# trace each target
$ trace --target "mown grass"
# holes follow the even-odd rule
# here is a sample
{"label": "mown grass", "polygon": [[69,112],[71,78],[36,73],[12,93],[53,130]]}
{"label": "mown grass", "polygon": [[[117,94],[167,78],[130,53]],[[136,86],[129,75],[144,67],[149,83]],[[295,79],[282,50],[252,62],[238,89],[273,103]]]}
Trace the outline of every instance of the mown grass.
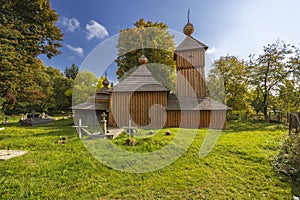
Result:
{"label": "mown grass", "polygon": [[[172,164],[160,170],[148,173],[134,174],[114,170],[104,165],[92,156],[77,136],[75,129],[71,127],[72,120],[58,120],[55,124],[36,127],[20,127],[17,123],[8,125],[5,130],[0,132],[0,149],[5,149],[9,146],[13,149],[20,149],[30,152],[23,156],[0,162],[0,199],[136,199],[292,199],[291,185],[281,179],[272,168],[272,161],[279,148],[282,137],[287,131],[284,126],[254,122],[230,122],[227,129],[223,132],[214,148],[209,155],[203,158],[199,158],[199,150],[206,133],[205,129],[198,130],[197,135],[187,152]],[[169,143],[178,129],[170,129],[172,136],[164,136],[164,130],[148,138],[137,138],[137,145],[132,148],[123,144],[128,136],[123,136],[112,142],[122,148],[135,152],[153,151]],[[66,144],[59,143],[63,137],[67,138]]]}

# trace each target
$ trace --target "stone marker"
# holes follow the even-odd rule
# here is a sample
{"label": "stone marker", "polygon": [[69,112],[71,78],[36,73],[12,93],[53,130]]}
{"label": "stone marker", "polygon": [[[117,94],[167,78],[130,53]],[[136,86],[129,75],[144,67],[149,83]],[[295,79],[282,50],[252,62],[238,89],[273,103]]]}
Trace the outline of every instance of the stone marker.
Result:
{"label": "stone marker", "polygon": [[105,134],[107,133],[107,121],[105,117],[107,116],[105,112],[104,111],[101,115],[102,119],[100,122],[101,127],[104,135]]}
{"label": "stone marker", "polygon": [[15,157],[23,155],[27,153],[26,151],[16,150],[0,150],[0,160],[7,160],[12,158]]}

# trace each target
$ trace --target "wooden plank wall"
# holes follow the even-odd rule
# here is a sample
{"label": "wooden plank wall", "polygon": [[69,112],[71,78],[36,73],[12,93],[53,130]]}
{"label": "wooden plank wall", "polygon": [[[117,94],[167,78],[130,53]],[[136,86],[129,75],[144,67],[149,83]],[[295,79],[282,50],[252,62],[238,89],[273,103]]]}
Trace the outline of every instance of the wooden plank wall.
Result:
{"label": "wooden plank wall", "polygon": [[180,111],[168,110],[167,113],[167,119],[166,123],[164,127],[174,127],[193,128],[214,128],[221,129],[226,128],[226,111]]}
{"label": "wooden plank wall", "polygon": [[195,67],[197,68],[200,67],[204,67],[205,65],[205,50],[203,49],[193,49],[195,50],[177,51],[176,54],[176,62],[177,70],[179,69],[183,69]]}
{"label": "wooden plank wall", "polygon": [[[152,127],[162,127],[166,119],[166,114],[164,110],[167,105],[167,92],[133,92],[135,93],[127,92],[114,92],[111,96],[110,110],[109,119],[109,125],[113,127],[119,127],[128,126],[129,119],[133,120],[132,121],[132,125],[135,126],[143,127],[147,126]],[[152,106],[156,104],[159,106]]]}
{"label": "wooden plank wall", "polygon": [[177,92],[178,96],[183,97],[203,97],[207,96],[206,86],[204,68],[195,68],[191,69],[181,69],[177,71]]}

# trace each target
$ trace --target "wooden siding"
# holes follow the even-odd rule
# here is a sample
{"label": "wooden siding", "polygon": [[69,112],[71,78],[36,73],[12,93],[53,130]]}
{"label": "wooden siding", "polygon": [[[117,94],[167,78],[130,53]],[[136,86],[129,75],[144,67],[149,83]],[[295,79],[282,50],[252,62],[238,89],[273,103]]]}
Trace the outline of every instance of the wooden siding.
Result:
{"label": "wooden siding", "polygon": [[208,96],[207,95],[204,69],[202,68],[194,68],[192,69],[179,69],[177,72],[177,93],[179,97],[197,97],[199,98]]}
{"label": "wooden siding", "polygon": [[165,107],[167,106],[167,92],[117,92],[113,92],[111,96],[110,110],[109,121],[109,125],[113,127],[119,127],[128,126],[129,119],[131,118],[133,126],[146,127],[163,127],[166,117]]}
{"label": "wooden siding", "polygon": [[178,111],[168,110],[167,113],[167,120],[165,126],[166,127],[173,127],[192,128],[211,128],[222,129],[226,128],[226,111]]}
{"label": "wooden siding", "polygon": [[201,68],[205,66],[205,49],[192,49],[194,50],[177,51],[175,56],[177,69],[197,68]]}

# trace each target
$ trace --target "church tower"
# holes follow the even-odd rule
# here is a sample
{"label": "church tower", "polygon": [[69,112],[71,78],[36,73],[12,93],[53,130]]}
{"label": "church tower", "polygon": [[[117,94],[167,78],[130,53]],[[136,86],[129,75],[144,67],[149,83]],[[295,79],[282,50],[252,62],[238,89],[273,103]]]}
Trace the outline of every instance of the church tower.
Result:
{"label": "church tower", "polygon": [[204,70],[205,62],[205,53],[208,48],[209,47],[192,37],[192,33],[194,32],[194,26],[190,23],[189,16],[189,10],[188,12],[188,22],[184,27],[183,31],[186,36],[182,43],[177,47],[175,51],[175,55],[177,75],[177,93],[178,97],[195,97],[199,98],[206,97],[207,95],[205,80],[205,68]]}

